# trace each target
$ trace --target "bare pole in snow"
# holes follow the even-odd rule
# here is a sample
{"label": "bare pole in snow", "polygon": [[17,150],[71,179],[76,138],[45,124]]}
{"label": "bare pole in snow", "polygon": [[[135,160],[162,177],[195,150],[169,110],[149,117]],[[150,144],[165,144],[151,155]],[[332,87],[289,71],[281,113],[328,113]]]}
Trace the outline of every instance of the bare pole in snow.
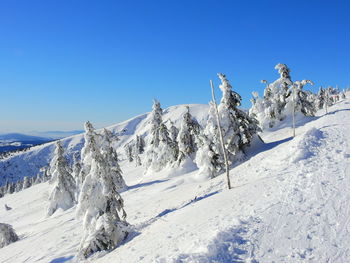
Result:
{"label": "bare pole in snow", "polygon": [[293,137],[295,137],[295,85],[293,82],[292,91],[292,96],[293,108],[292,119],[293,125],[292,123],[293,131]]}
{"label": "bare pole in snow", "polygon": [[226,147],[225,149],[224,143],[221,126],[219,114],[215,96],[214,87],[212,80],[210,80],[210,82],[212,93],[212,99],[215,107],[217,122],[219,133],[221,145],[223,151],[225,163],[226,173],[228,188],[229,189],[231,189],[231,185],[229,171],[229,166],[228,161]]}
{"label": "bare pole in snow", "polygon": [[328,89],[325,89],[325,93],[326,101],[325,106],[326,112],[326,116],[328,113],[328,106],[329,94]]}

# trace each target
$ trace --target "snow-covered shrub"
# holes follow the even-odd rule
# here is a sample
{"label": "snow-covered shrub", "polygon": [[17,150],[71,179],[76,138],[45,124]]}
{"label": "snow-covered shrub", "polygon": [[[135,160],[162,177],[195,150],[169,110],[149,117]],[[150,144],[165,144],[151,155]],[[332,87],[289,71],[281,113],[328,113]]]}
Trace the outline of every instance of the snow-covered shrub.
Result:
{"label": "snow-covered shrub", "polygon": [[0,248],[1,248],[19,240],[18,236],[17,235],[11,225],[2,223],[0,223]]}
{"label": "snow-covered shrub", "polygon": [[53,187],[51,193],[49,197],[49,205],[47,211],[47,213],[50,217],[56,210],[60,208],[64,210],[71,208],[75,204],[75,200],[76,184],[74,179],[71,174],[71,171],[66,158],[65,159],[63,147],[59,141],[56,141],[56,147],[54,157],[51,163],[51,169],[53,181]]}

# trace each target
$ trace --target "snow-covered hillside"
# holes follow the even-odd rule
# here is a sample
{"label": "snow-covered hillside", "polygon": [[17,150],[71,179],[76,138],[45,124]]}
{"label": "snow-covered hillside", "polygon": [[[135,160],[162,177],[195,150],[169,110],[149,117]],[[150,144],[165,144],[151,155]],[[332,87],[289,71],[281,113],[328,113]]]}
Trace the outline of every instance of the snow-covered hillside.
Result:
{"label": "snow-covered hillside", "polygon": [[[6,159],[0,161],[0,186],[6,183],[6,179],[12,182],[15,182],[21,179],[25,176],[34,176],[39,173],[40,168],[48,165],[52,157],[54,149],[54,142],[34,147],[31,150],[17,154]],[[108,127],[113,133],[118,134],[120,140],[117,146],[120,152],[123,153],[122,145],[135,138],[136,135],[147,135],[149,131],[148,123],[149,119],[149,114],[144,114],[112,126]],[[186,106],[190,107],[191,114],[203,125],[207,119],[208,105],[194,104],[189,105],[180,105],[170,107],[164,110],[163,121],[172,120],[176,126],[179,127],[182,116],[186,110]],[[83,134],[78,134],[61,140],[68,156],[71,160],[73,154],[80,151],[84,143]]]}
{"label": "snow-covered hillside", "polygon": [[[292,130],[287,126],[261,135],[267,144],[250,149],[249,159],[231,170],[233,189],[227,190],[224,175],[208,181],[200,181],[196,171],[190,173],[170,176],[168,170],[144,177],[142,168],[124,161],[121,164],[125,179],[130,188],[122,193],[129,222],[134,226],[134,231],[123,244],[108,254],[96,254],[90,261],[97,262],[260,262],[349,262],[350,254],[350,191],[350,100],[345,100],[331,107],[327,116],[322,109],[316,117],[300,120],[295,139],[291,138]],[[0,199],[0,222],[12,224],[21,240],[0,249],[0,262],[74,262],[82,233],[82,221],[75,219],[75,208],[45,217],[49,186],[46,182]],[[121,137],[120,145],[125,144],[135,132],[141,134],[146,132],[147,115],[143,115],[110,128],[117,132],[127,129]],[[48,159],[52,150],[52,145],[38,147],[23,155],[13,157],[10,161],[17,165],[25,160],[40,162],[44,155]],[[74,136],[63,141],[71,153],[78,150],[82,143],[82,136]],[[168,109],[164,118],[178,119],[184,109],[180,106]],[[192,105],[193,115],[202,120],[206,118],[206,106]],[[4,204],[14,208],[5,212]],[[34,171],[36,166],[28,166],[27,171]],[[10,165],[11,172],[15,175],[17,170]]]}

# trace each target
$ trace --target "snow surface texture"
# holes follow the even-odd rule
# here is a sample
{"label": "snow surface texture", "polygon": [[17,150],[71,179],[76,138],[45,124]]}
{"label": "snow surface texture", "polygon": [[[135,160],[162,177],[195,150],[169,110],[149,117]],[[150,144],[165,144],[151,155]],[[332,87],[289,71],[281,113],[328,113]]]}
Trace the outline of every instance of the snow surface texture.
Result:
{"label": "snow surface texture", "polygon": [[[143,178],[143,168],[124,160],[120,164],[129,189],[122,193],[129,222],[135,227],[124,243],[108,254],[102,253],[94,255],[90,261],[97,262],[174,262],[178,263],[189,262],[207,263],[212,262],[252,262],[256,263],[287,262],[349,262],[350,254],[350,146],[350,100],[345,100],[329,108],[329,114],[324,115],[324,110],[319,111],[315,117],[298,120],[296,137],[291,139],[292,131],[290,127],[284,126],[262,134],[266,144],[256,145],[249,150],[248,160],[235,166],[230,172],[233,189],[227,190],[225,176],[221,175],[211,180],[201,181],[198,177],[198,170],[174,176],[169,169]],[[82,222],[75,218],[75,208],[56,212],[52,217],[44,217],[49,187],[48,183],[42,183],[0,199],[0,210],[6,204],[14,208],[9,211],[1,210],[0,215],[0,222],[12,224],[21,240],[0,249],[0,262],[76,262],[76,255],[82,233]],[[140,132],[146,116],[134,119]],[[124,126],[118,124],[117,131]],[[124,143],[129,138],[123,137]]]}

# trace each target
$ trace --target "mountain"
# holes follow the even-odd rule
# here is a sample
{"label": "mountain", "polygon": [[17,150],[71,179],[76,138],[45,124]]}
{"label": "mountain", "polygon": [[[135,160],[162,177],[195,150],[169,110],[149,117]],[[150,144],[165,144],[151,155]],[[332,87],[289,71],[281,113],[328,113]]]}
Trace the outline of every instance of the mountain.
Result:
{"label": "mountain", "polygon": [[0,153],[2,152],[6,152],[16,150],[24,149],[33,146],[48,142],[53,140],[50,138],[41,137],[23,134],[17,133],[8,133],[6,134],[0,134]]}
{"label": "mountain", "polygon": [[[54,146],[53,141],[42,145],[36,146],[25,152],[15,154],[7,158],[0,161],[0,185],[4,184],[7,180],[12,181],[17,181],[25,176],[34,176],[39,172],[40,168],[48,165],[52,157]],[[137,135],[147,136],[149,129],[148,123],[149,119],[149,113],[146,113],[115,125],[108,127],[112,132],[119,135],[119,141],[116,146],[121,157],[124,155],[123,146]],[[179,105],[170,107],[164,110],[163,120],[165,121],[172,120],[176,126],[179,127],[182,116],[186,111],[186,106],[190,107],[191,114],[202,124],[206,122],[209,105],[191,104],[189,105]],[[81,151],[84,141],[83,133],[76,135],[61,139],[63,146],[66,150],[69,159],[72,160],[73,153]]]}
{"label": "mountain", "polygon": [[[262,263],[279,262],[321,262],[344,263],[350,260],[350,226],[349,222],[350,206],[350,132],[350,99],[331,106],[327,115],[322,109],[316,116],[298,121],[295,138],[291,138],[292,132],[288,125],[260,134],[266,144],[256,145],[250,149],[246,161],[237,164],[230,171],[233,188],[228,191],[224,173],[211,180],[201,181],[196,172],[176,174],[168,170],[143,177],[143,168],[123,160],[119,163],[129,189],[122,193],[129,222],[132,226],[132,231],[124,243],[109,253],[96,253],[89,262],[105,263],[112,262],[145,263],[152,262],[197,263],[258,262]],[[0,222],[12,224],[20,238],[17,242],[0,249],[0,262],[77,262],[76,255],[82,235],[82,220],[76,218],[75,207],[65,211],[60,211],[49,217],[45,217],[48,195],[52,186],[47,183],[42,183],[0,199]],[[1,162],[9,164],[8,168],[15,178],[35,172],[36,167],[22,164],[34,162],[39,166],[50,159],[52,143],[35,147],[26,153],[22,153]],[[108,128],[120,134],[119,148],[132,139],[135,134],[147,134],[148,113]],[[82,134],[62,140],[69,154],[80,149],[83,142]],[[178,121],[185,107],[177,106],[166,109],[166,118]],[[190,105],[194,115],[203,123],[208,108],[204,105]],[[4,204],[13,208],[5,212]],[[15,164],[20,166],[16,171]]]}

